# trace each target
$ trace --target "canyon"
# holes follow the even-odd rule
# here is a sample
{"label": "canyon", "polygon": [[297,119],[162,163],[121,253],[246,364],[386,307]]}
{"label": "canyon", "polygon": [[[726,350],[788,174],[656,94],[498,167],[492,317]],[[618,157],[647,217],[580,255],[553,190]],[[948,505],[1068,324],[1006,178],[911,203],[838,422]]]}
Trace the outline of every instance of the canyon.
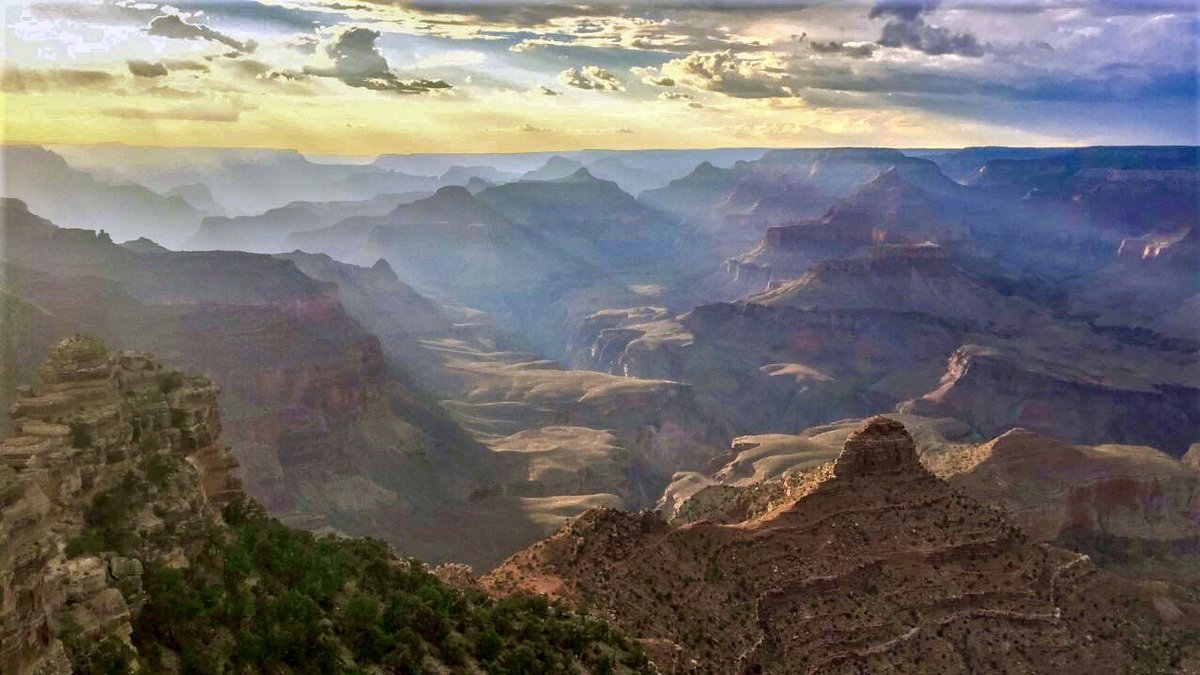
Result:
{"label": "canyon", "polygon": [[[3,563],[14,592],[5,621],[5,657],[21,673],[43,657],[61,666],[67,647],[51,640],[67,614],[87,632],[133,645],[139,600],[112,584],[135,588],[128,556],[63,557],[84,504],[147,469],[133,460],[66,451],[80,433],[128,451],[127,418],[150,415],[154,452],[188,458],[174,491],[201,493],[187,522],[217,522],[230,494],[245,493],[285,526],[337,537],[372,536],[439,568],[449,584],[496,600],[543,593],[632,637],[661,672],[998,671],[1002,662],[1032,671],[1115,672],[1196,668],[1196,609],[1190,595],[1200,553],[1200,350],[1195,198],[1200,166],[1195,147],[971,148],[955,151],[868,149],[661,151],[385,156],[369,164],[316,163],[290,152],[187,150],[192,166],[175,166],[168,150],[22,148],[15,158],[33,170],[8,186],[3,204],[0,403],[15,415],[0,423],[18,487],[26,464],[45,447],[58,464],[34,472],[48,502],[21,486],[10,521],[58,571],[44,583],[16,556]],[[84,432],[35,416],[60,404],[109,420]],[[119,200],[92,223],[72,202],[55,203],[55,189]],[[203,372],[154,395],[151,372],[175,382],[174,367]]]}

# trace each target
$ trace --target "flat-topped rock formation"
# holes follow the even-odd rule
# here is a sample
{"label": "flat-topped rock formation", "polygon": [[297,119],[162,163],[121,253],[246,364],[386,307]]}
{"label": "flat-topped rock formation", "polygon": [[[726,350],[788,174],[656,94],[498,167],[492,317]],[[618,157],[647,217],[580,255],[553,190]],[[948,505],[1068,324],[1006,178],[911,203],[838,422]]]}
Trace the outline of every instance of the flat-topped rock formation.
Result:
{"label": "flat-topped rock formation", "polygon": [[[77,335],[54,344],[40,370],[39,388],[23,387],[11,412],[15,435],[0,442],[0,671],[7,673],[71,673],[59,634],[69,624],[77,626],[83,637],[97,642],[112,637],[129,644],[131,606],[140,593],[141,561],[108,554],[72,557],[66,544],[84,525],[85,513],[94,496],[126,479],[133,467],[146,468],[162,455],[183,458],[184,474],[175,478],[185,487],[176,498],[189,503],[192,514],[214,519],[222,506],[242,493],[235,460],[221,440],[216,388],[209,380],[165,368],[144,352],[123,352],[111,357],[101,340]],[[147,531],[162,534],[169,543],[162,519],[145,520]],[[166,543],[155,554],[170,557],[174,544]]]}
{"label": "flat-topped rock formation", "polygon": [[1196,647],[1179,648],[1175,631],[1200,620],[1200,613],[1178,593],[1160,585],[1140,587],[1096,569],[1085,556],[1030,542],[1002,513],[962,494],[920,467],[911,436],[894,420],[873,417],[849,436],[838,460],[796,475],[786,493],[762,515],[729,525],[702,521],[675,528],[653,513],[627,514],[604,509],[582,515],[551,538],[516,555],[481,581],[492,592],[535,591],[590,607],[642,639],[662,672],[726,673],[999,672],[1124,673],[1135,667],[1156,671],[1196,661]]}
{"label": "flat-topped rock formation", "polygon": [[915,472],[919,473],[925,471],[918,459],[914,442],[902,423],[886,417],[876,416],[865,421],[860,429],[851,434],[846,440],[842,451],[834,462],[833,470],[836,477],[847,478]]}

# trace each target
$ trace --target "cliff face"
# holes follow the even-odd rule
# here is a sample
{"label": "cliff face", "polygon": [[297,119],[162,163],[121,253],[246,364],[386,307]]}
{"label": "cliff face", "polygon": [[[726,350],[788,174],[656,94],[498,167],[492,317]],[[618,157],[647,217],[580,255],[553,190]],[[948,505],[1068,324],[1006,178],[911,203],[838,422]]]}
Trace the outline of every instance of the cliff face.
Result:
{"label": "cliff face", "polygon": [[[1187,373],[1195,373],[1195,359],[1188,358],[1178,371],[1183,377],[1178,381],[1129,378],[1115,368],[1088,372],[1082,358],[1074,363],[1063,360],[1048,361],[1009,349],[967,344],[952,353],[939,387],[921,397],[898,406],[902,412],[933,417],[954,417],[968,421],[986,436],[996,436],[1014,427],[1023,427],[1079,443],[1094,444],[1109,442],[1148,445],[1178,456],[1184,454],[1200,432],[1200,389],[1188,385]],[[1148,362],[1145,370],[1150,373],[1154,364]]]}
{"label": "cliff face", "polygon": [[[242,492],[235,474],[237,463],[221,441],[216,387],[208,380],[165,368],[146,354],[126,351],[111,357],[100,340],[76,336],[56,343],[40,370],[40,389],[22,388],[11,413],[16,434],[0,443],[0,660],[3,673],[70,673],[60,633],[67,626],[76,626],[85,639],[98,642],[111,637],[129,644],[131,611],[141,594],[142,561],[110,554],[73,556],[67,542],[84,526],[86,512],[94,496],[117,485],[135,467],[147,467],[163,456],[183,457],[185,470],[171,499],[163,499],[163,509],[183,511],[192,522],[215,517],[223,505]],[[146,553],[162,559],[183,557],[186,543],[165,537],[162,548]],[[150,532],[163,532],[165,520],[148,516],[143,525]]]}
{"label": "cliff face", "polygon": [[[381,342],[344,311],[338,285],[307,276],[290,260],[237,252],[136,252],[113,244],[107,237],[86,231],[62,229],[32,214],[17,200],[4,200],[6,269],[3,329],[5,376],[28,382],[45,349],[62,335],[87,331],[114,345],[133,345],[154,351],[167,363],[189,362],[220,384],[226,434],[245,470],[247,491],[287,522],[312,528],[333,526],[352,533],[401,536],[394,523],[403,508],[396,495],[417,493],[416,502],[467,498],[472,485],[491,475],[478,459],[485,450],[446,420],[445,412],[417,402],[421,396],[389,374]],[[369,303],[373,289],[350,291],[354,307]],[[423,547],[409,552],[435,558],[440,551]]]}
{"label": "cliff face", "polygon": [[[23,388],[12,412],[17,435],[0,443],[0,671],[8,675],[67,675],[71,673],[310,672],[520,672],[522,663],[544,664],[553,672],[652,673],[642,651],[601,622],[530,597],[495,604],[463,580],[461,566],[442,570],[448,579],[456,572],[464,588],[447,586],[422,561],[402,557],[381,541],[317,536],[281,525],[245,496],[232,472],[237,465],[221,441],[216,388],[209,380],[166,369],[145,354],[126,351],[112,358],[98,339],[77,337],[56,343],[42,368],[40,389]],[[523,630],[498,635],[496,626],[521,625]]]}
{"label": "cliff face", "polygon": [[240,461],[248,493],[289,525],[385,538],[408,554],[436,562],[451,560],[489,569],[513,552],[550,534],[564,519],[598,504],[651,505],[676,469],[697,468],[726,441],[721,423],[702,413],[694,391],[677,383],[640,381],[596,373],[564,371],[532,355],[508,351],[498,333],[467,312],[442,308],[402,283],[385,262],[365,269],[298,252],[278,257],[232,252],[184,253],[154,250],[138,254],[91,232],[61,229],[29,213],[21,203],[8,199],[4,234],[11,259],[5,266],[1,372],[11,388],[30,379],[47,346],[60,336],[86,330],[115,345],[133,345],[154,351],[168,363],[193,363],[220,385],[225,432]]}
{"label": "cliff face", "polygon": [[1033,538],[1086,552],[1101,563],[1136,575],[1183,579],[1196,579],[1200,537],[1196,524],[1200,517],[1200,472],[1150,448],[1131,446],[1075,446],[1018,427],[961,454],[958,464],[943,474],[947,481],[984,501],[1003,506],[1017,524]]}
{"label": "cliff face", "polygon": [[591,606],[642,639],[663,672],[832,673],[901,671],[940,672],[989,672],[1005,668],[1031,672],[1120,673],[1135,667],[1156,670],[1195,661],[1196,651],[1179,651],[1173,629],[1197,624],[1200,613],[1167,588],[1139,588],[1096,569],[1085,556],[1029,542],[1002,514],[956,492],[921,466],[910,434],[895,420],[874,417],[849,436],[837,460],[796,476],[787,493],[762,516],[726,526],[704,521],[674,528],[651,513],[588,512],[551,538],[515,556],[483,580],[492,591],[535,590]]}

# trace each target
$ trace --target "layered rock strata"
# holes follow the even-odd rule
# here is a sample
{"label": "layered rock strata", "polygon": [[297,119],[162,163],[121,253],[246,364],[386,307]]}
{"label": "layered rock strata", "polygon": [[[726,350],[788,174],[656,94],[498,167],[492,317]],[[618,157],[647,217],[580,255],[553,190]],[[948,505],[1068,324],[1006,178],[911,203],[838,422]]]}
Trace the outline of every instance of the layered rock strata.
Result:
{"label": "layered rock strata", "polygon": [[[207,379],[165,368],[147,354],[127,351],[112,357],[99,339],[78,336],[55,343],[40,370],[40,388],[22,387],[11,411],[15,435],[0,442],[0,671],[7,673],[70,673],[70,667],[59,634],[68,626],[76,627],[85,639],[98,641],[112,637],[129,644],[131,611],[135,611],[140,594],[141,560],[110,555],[69,557],[68,540],[80,532],[93,497],[125,479],[132,468],[150,461],[158,454],[185,458],[186,474],[182,479],[193,487],[178,497],[188,501],[189,512],[215,518],[221,507],[241,492],[234,459],[220,439],[221,426],[217,404],[218,389]],[[163,527],[163,522],[146,521],[148,531]],[[157,553],[183,558],[183,551]]]}
{"label": "layered rock strata", "polygon": [[585,513],[550,539],[516,555],[482,581],[495,594],[528,589],[590,607],[644,640],[662,672],[718,673],[1004,672],[1120,673],[1135,667],[1153,671],[1196,664],[1197,650],[1173,630],[1197,623],[1198,609],[1164,587],[1138,587],[1096,569],[1084,555],[1030,542],[998,512],[956,491],[921,467],[911,435],[896,421],[874,417],[849,436],[838,458],[795,479],[786,497],[762,516],[732,525],[700,521],[675,529],[653,513],[629,514],[603,509]]}

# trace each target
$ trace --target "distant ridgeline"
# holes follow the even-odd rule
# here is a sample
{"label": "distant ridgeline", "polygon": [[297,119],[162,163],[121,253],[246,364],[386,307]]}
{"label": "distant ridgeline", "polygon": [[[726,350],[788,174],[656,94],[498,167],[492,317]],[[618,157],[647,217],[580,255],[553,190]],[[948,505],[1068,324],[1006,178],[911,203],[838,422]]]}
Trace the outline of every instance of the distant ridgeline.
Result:
{"label": "distant ridgeline", "polygon": [[40,390],[21,386],[12,414],[16,435],[0,443],[0,673],[18,675],[26,673],[423,672],[653,672],[639,647],[603,622],[582,616],[539,597],[521,594],[491,601],[478,590],[449,585],[418,560],[401,558],[382,541],[312,535],[282,526],[242,493],[234,458],[221,440],[216,387],[207,379],[166,369],[146,354],[127,351],[111,357],[100,340],[78,336],[55,343],[40,371]]}

